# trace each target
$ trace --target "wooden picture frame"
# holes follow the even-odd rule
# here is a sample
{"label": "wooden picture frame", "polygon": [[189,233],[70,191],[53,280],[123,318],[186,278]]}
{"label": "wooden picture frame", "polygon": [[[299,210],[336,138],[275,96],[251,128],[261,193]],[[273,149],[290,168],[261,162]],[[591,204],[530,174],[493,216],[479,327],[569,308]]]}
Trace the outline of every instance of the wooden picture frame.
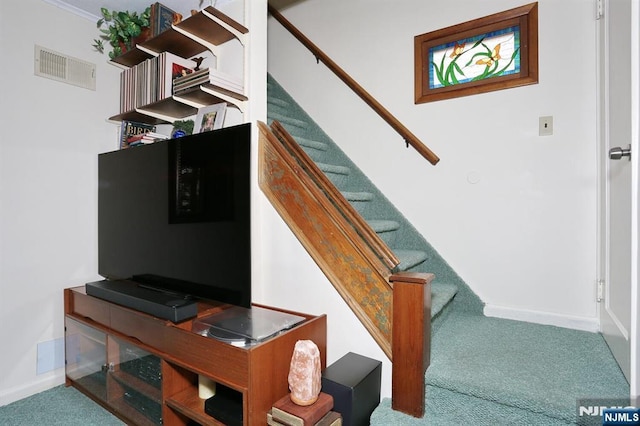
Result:
{"label": "wooden picture frame", "polygon": [[204,107],[199,109],[196,117],[193,134],[222,128],[226,111],[226,103],[220,103]]}
{"label": "wooden picture frame", "polygon": [[525,85],[538,83],[538,2],[519,7],[424,34],[414,37],[415,75],[415,104],[423,103],[482,93]]}

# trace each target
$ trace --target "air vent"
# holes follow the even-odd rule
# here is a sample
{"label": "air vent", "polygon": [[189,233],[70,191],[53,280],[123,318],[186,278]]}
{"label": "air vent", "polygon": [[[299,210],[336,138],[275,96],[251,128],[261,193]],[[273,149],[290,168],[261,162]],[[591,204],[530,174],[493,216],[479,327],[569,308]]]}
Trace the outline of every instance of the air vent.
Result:
{"label": "air vent", "polygon": [[37,45],[35,47],[35,75],[63,82],[91,90],[95,90],[96,84],[96,65],[51,50]]}

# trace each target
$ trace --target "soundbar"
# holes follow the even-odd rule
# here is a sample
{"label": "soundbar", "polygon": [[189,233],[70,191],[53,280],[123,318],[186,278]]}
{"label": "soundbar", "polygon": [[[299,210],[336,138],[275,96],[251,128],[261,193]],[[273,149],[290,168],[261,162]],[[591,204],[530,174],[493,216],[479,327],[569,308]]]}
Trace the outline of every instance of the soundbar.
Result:
{"label": "soundbar", "polygon": [[188,296],[164,291],[143,286],[135,282],[126,280],[103,280],[85,284],[86,293],[91,296],[99,298],[126,307],[174,322],[178,322],[197,316],[197,302]]}

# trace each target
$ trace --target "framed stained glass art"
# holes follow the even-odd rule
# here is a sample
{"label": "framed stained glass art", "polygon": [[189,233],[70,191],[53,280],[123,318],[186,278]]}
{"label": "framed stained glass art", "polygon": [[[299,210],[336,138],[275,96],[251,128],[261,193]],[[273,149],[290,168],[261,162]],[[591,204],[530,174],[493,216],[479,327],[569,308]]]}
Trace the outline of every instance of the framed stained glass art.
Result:
{"label": "framed stained glass art", "polygon": [[415,104],[423,103],[538,83],[538,43],[537,2],[417,36],[414,39],[415,65]]}

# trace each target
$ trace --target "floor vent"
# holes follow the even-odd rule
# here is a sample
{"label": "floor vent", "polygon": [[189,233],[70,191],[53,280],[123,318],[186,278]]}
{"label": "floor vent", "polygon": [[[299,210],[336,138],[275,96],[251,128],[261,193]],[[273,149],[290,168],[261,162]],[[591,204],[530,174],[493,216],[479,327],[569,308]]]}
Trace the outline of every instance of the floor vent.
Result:
{"label": "floor vent", "polygon": [[95,90],[96,86],[96,65],[91,63],[74,58],[37,45],[35,47],[35,75],[59,81],[91,90]]}

